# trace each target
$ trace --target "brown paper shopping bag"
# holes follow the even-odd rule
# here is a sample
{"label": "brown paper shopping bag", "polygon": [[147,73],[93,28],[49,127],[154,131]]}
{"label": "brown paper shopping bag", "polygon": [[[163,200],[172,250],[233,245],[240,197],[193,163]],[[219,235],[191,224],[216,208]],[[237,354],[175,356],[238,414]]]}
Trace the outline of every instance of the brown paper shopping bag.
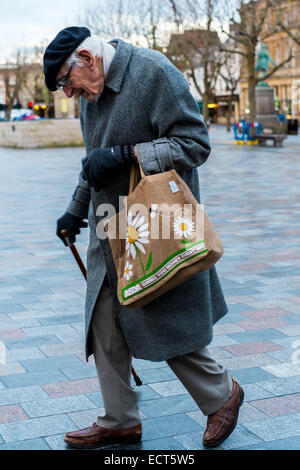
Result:
{"label": "brown paper shopping bag", "polygon": [[118,278],[118,298],[121,304],[133,308],[145,305],[162,294],[174,288],[197,273],[208,269],[214,265],[223,254],[223,247],[213,226],[202,206],[195,198],[186,184],[175,170],[145,176],[140,164],[131,167],[129,194],[124,200],[125,208],[105,222],[105,229],[108,236]]}

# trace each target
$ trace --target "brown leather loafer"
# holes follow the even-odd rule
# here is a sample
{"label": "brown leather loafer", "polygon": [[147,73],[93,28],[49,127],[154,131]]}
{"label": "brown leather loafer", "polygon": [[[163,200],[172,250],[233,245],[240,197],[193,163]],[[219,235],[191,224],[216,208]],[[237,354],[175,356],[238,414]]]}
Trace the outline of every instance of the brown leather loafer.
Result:
{"label": "brown leather loafer", "polygon": [[243,402],[244,398],[244,392],[240,385],[233,379],[233,388],[232,393],[227,402],[221,408],[211,415],[208,416],[206,429],[203,436],[203,445],[210,447],[215,447],[224,441],[232,433],[236,426],[238,418],[239,409]]}
{"label": "brown leather loafer", "polygon": [[66,433],[64,441],[71,447],[79,449],[94,449],[112,444],[123,443],[135,443],[140,442],[142,435],[142,426],[141,424],[128,428],[116,430],[104,428],[94,423],[92,426],[76,431]]}

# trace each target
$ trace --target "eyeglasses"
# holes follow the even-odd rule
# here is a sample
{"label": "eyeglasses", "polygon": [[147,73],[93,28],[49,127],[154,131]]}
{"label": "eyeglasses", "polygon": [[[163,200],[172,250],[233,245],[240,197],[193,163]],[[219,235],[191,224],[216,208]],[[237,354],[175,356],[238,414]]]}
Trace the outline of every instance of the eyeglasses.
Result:
{"label": "eyeglasses", "polygon": [[69,79],[69,77],[73,67],[73,62],[70,66],[68,71],[66,75],[61,78],[57,83],[56,81],[56,89],[58,90],[62,90],[64,86],[71,86],[72,84],[72,80]]}

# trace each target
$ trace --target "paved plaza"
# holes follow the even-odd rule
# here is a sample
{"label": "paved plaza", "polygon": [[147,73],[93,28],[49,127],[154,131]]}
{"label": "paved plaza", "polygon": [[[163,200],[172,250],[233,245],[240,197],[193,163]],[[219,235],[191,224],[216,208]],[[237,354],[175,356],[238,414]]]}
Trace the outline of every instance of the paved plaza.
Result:
{"label": "paved plaza", "polygon": [[[210,133],[213,150],[206,164],[199,168],[202,201],[224,244],[225,254],[216,265],[230,311],[214,328],[214,339],[210,346],[213,356],[226,366],[244,388],[245,400],[236,429],[218,449],[300,449],[300,254],[299,237],[300,233],[299,204],[300,136],[289,136],[282,149],[234,146],[233,131],[229,135],[223,127],[211,126]],[[63,438],[65,432],[91,425],[104,409],[93,360],[85,362],[83,352],[85,282],[69,251],[56,236],[56,219],[63,213],[75,187],[84,152],[83,148],[20,150],[0,148],[1,187],[0,264],[0,391],[0,449],[66,449]],[[133,364],[143,382],[142,387],[136,387],[143,426],[143,442],[115,448],[161,450],[202,449],[202,437],[206,420],[193,400],[165,362],[152,362],[134,359]],[[75,243],[84,260],[88,242],[88,230],[83,230]]]}

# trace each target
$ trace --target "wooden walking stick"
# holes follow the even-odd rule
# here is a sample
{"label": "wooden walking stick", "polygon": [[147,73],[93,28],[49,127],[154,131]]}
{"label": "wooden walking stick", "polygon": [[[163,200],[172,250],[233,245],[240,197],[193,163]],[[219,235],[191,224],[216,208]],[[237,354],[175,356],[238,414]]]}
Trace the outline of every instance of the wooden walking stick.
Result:
{"label": "wooden walking stick", "polygon": [[[66,229],[62,229],[61,232],[64,238],[67,245],[70,249],[82,273],[85,279],[86,280],[87,280],[87,276],[86,269],[83,263],[75,245],[70,243]],[[140,378],[137,374],[135,370],[132,365],[131,371],[135,381],[136,385],[138,386],[142,385],[142,382]]]}

